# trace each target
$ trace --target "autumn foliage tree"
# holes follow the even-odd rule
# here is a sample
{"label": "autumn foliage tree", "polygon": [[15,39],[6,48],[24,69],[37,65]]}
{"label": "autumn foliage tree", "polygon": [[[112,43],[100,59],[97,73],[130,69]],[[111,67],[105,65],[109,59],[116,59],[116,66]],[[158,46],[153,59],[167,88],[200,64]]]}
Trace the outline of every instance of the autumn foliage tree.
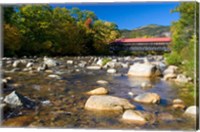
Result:
{"label": "autumn foliage tree", "polygon": [[72,8],[70,11],[66,8],[53,8],[48,5],[23,5],[16,7],[4,7],[4,25],[4,56],[10,55],[14,56],[33,55],[50,55],[54,56],[67,55],[84,55],[103,54],[107,52],[106,46],[111,41],[115,39],[119,36],[119,32],[117,27],[115,24],[99,20],[93,12],[85,10],[81,10],[77,8]]}

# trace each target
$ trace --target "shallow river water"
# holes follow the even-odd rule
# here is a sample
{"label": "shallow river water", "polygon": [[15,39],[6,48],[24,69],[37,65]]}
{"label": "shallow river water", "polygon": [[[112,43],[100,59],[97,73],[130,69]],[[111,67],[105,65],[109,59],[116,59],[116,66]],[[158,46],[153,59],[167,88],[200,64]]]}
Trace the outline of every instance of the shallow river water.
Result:
{"label": "shallow river water", "polygon": [[[2,127],[33,127],[68,128],[87,128],[96,129],[94,128],[103,129],[115,129],[154,130],[191,130],[195,129],[195,122],[193,118],[187,118],[182,115],[184,111],[180,110],[175,110],[171,108],[171,104],[169,102],[174,99],[179,98],[183,100],[187,106],[194,105],[194,99],[187,95],[187,89],[183,91],[183,87],[177,85],[172,82],[168,82],[164,81],[159,78],[150,79],[129,77],[124,74],[128,72],[128,68],[120,69],[117,74],[108,74],[105,69],[99,70],[95,70],[79,69],[81,71],[67,72],[68,69],[58,67],[53,69],[62,79],[48,78],[47,76],[53,73],[35,72],[36,73],[22,72],[4,73],[4,77],[11,76],[16,84],[20,84],[20,86],[14,89],[21,94],[28,97],[37,102],[46,101],[50,101],[50,104],[44,105],[39,104],[34,110],[30,110],[22,108],[17,116],[12,117],[3,120]],[[116,112],[104,112],[88,111],[84,109],[85,102],[90,97],[84,93],[101,86],[107,88],[109,91],[109,95],[111,95],[128,99],[131,103],[135,105],[137,110],[147,111],[155,114],[164,113],[169,113],[174,116],[174,120],[166,121],[159,120],[152,124],[138,125],[128,122],[121,121],[122,113]],[[136,95],[146,92],[154,92],[159,94],[161,98],[160,104],[143,104],[134,102],[132,97],[128,94],[130,91]],[[150,82],[154,87],[147,89],[142,89],[140,86],[142,82]],[[105,80],[109,82],[107,85],[97,84],[96,80]],[[12,91],[4,91],[4,96],[10,93]]]}

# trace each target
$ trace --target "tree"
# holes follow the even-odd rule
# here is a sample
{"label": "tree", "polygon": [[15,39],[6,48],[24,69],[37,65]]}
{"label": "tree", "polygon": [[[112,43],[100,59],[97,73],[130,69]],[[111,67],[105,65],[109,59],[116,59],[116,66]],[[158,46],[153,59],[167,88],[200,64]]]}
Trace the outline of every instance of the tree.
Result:
{"label": "tree", "polygon": [[180,52],[184,47],[188,45],[189,40],[192,39],[193,34],[194,36],[195,20],[195,13],[196,7],[195,9],[196,2],[183,2],[177,7],[173,10],[172,9],[172,13],[175,12],[179,12],[180,14],[180,19],[177,21],[172,23],[171,31],[172,33],[172,49],[173,49],[178,52]]}
{"label": "tree", "polygon": [[4,37],[3,38],[4,45],[3,46],[4,56],[15,56],[17,52],[21,47],[21,35],[18,29],[15,27],[9,24],[4,24],[3,29],[4,27],[3,33]]}
{"label": "tree", "polygon": [[[5,53],[12,49],[13,54],[18,54],[19,56],[26,55],[54,55],[52,56],[61,55],[80,55],[101,54],[107,51],[108,42],[109,43],[116,39],[119,35],[118,28],[116,24],[99,20],[93,12],[76,8],[69,10],[65,8],[52,8],[48,5],[22,5],[14,9],[16,10],[7,9],[4,13],[8,12],[8,14],[4,14],[5,18],[6,18],[5,23],[11,22],[10,24],[5,26],[5,32],[6,32],[4,37],[5,41]],[[10,44],[13,40],[21,44]]]}
{"label": "tree", "polygon": [[11,23],[11,18],[14,13],[15,13],[14,9],[15,8],[11,6],[7,6],[2,8],[4,9],[3,12],[3,17],[4,23]]}
{"label": "tree", "polygon": [[[171,29],[172,35],[172,42],[170,46],[172,50],[172,53],[168,55],[168,58],[172,58],[175,60],[181,57],[183,64],[179,63],[184,71],[186,71],[186,74],[192,77],[194,77],[194,59],[196,47],[198,46],[198,31],[196,32],[195,28],[198,27],[198,21],[195,22],[196,18],[198,19],[199,14],[198,13],[199,7],[198,3],[194,2],[183,2],[173,10],[171,11],[174,12],[179,12],[180,14],[180,19],[177,21],[172,23]],[[176,54],[176,55],[174,54],[175,52]],[[194,24],[196,23],[197,25]],[[196,44],[195,42],[196,40]]]}

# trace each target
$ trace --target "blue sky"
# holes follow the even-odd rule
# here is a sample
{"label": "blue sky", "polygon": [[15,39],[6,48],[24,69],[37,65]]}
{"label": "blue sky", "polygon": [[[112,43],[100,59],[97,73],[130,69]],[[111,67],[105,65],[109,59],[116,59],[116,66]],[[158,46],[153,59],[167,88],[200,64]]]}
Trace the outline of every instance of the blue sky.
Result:
{"label": "blue sky", "polygon": [[69,9],[74,8],[72,7],[77,7],[82,10],[88,10],[92,11],[97,15],[99,19],[116,23],[118,25],[119,29],[132,29],[150,24],[166,25],[170,25],[172,21],[175,21],[179,19],[179,14],[177,13],[170,13],[170,10],[174,9],[179,3],[180,2],[152,2],[144,3],[146,2],[140,3],[142,2],[132,3],[134,2],[130,3],[100,3],[102,4],[95,3],[69,4],[71,3],[65,4],[54,4],[51,6],[55,7],[59,6],[60,7],[65,7]]}

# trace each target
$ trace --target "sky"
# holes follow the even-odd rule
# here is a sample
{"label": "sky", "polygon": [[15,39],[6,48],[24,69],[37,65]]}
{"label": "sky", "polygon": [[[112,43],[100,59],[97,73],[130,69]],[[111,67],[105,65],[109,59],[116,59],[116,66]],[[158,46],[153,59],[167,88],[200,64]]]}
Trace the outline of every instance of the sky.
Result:
{"label": "sky", "polygon": [[106,21],[115,22],[113,23],[117,24],[119,29],[129,29],[129,30],[144,26],[151,24],[155,24],[168,26],[172,24],[170,23],[179,19],[179,13],[170,13],[170,11],[176,7],[179,3],[180,2],[147,2],[149,3],[143,2],[137,2],[133,3],[134,2],[130,3],[81,3],[83,4],[78,3],[74,4],[69,3],[67,4],[54,4],[50,6],[57,7],[65,7],[69,9],[74,8],[72,7],[77,7],[82,10],[88,10],[92,11],[96,14],[99,19]]}

